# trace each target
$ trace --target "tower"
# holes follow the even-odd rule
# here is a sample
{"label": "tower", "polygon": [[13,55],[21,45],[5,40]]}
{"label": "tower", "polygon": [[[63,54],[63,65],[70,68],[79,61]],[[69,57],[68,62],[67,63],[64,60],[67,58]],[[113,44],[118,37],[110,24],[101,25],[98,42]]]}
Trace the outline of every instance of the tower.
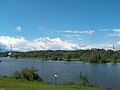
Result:
{"label": "tower", "polygon": [[113,43],[113,52],[115,48],[114,44]]}
{"label": "tower", "polygon": [[10,46],[10,50],[8,54],[8,56],[11,56],[12,54],[12,43]]}

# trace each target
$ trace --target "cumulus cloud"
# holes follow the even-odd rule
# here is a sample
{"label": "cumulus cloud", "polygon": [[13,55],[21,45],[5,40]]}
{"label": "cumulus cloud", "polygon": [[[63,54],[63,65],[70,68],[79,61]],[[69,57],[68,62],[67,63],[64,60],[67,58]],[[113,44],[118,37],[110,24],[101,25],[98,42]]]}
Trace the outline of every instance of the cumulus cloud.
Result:
{"label": "cumulus cloud", "polygon": [[[119,41],[115,43],[114,46],[114,50],[120,50],[120,41]],[[113,46],[112,45],[112,47],[113,47]]]}
{"label": "cumulus cloud", "polygon": [[[14,47],[13,46],[14,50],[19,50],[19,49],[23,48],[23,50],[26,49],[26,46],[29,42],[23,38],[21,37],[21,38],[14,38],[14,37],[9,37],[9,36],[0,36],[0,45],[2,45],[5,46],[5,49],[9,49],[11,44],[13,45]],[[24,47],[24,48],[23,48]]]}
{"label": "cumulus cloud", "polygon": [[23,29],[22,28],[21,26],[17,26],[16,28],[16,32],[19,32]]}
{"label": "cumulus cloud", "polygon": [[113,45],[109,44],[83,44],[85,45],[80,45],[80,48],[83,49],[103,49],[107,50],[112,49]]}
{"label": "cumulus cloud", "polygon": [[[102,48],[107,50],[108,49],[112,49],[112,46],[114,45],[106,44],[97,45],[89,44],[84,44],[72,43],[68,41],[65,41],[59,38],[60,37],[56,38],[52,38],[52,39],[48,37],[44,38],[41,38],[35,39],[31,41],[27,40],[24,38],[23,37],[19,38],[12,37],[8,36],[0,36],[0,49],[3,48],[5,49],[3,50],[9,50],[11,43],[13,48],[11,48],[15,51],[27,51],[42,50],[71,50],[82,49],[86,49],[97,48],[102,49]],[[118,51],[120,48],[120,42],[117,42],[115,46]]]}
{"label": "cumulus cloud", "polygon": [[9,49],[9,48],[12,43],[13,49],[13,50],[20,51],[25,51],[40,50],[70,50],[79,49],[78,45],[76,44],[75,44],[61,40],[60,38],[56,38],[50,39],[49,37],[43,38],[35,39],[31,41],[24,39],[26,38],[20,37],[22,38],[17,38],[6,36],[0,36],[0,45],[3,45],[7,48],[5,49]]}

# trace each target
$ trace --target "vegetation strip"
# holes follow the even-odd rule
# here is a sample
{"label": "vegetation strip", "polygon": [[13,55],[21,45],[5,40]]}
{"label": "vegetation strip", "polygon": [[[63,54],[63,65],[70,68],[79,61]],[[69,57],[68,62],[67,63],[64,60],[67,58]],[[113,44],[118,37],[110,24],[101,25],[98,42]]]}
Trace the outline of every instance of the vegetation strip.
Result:
{"label": "vegetation strip", "polygon": [[[90,50],[73,50],[75,51],[71,50],[73,51],[59,50],[54,51],[50,50],[42,51],[38,51],[22,52],[16,52],[12,51],[11,57],[14,58],[26,58],[30,59],[45,60],[54,60],[58,61],[56,60],[63,61],[81,61],[93,63],[106,63],[111,62],[115,63],[120,62],[120,51],[107,50],[101,49],[92,49]],[[9,52],[1,52],[0,55],[0,57],[7,57]]]}

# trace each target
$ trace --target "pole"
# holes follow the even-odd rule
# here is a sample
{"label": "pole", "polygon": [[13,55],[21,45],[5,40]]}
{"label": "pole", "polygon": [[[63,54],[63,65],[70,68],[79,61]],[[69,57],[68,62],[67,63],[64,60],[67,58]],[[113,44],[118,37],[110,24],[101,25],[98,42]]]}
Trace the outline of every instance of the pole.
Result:
{"label": "pole", "polygon": [[113,45],[113,52],[115,48],[114,45],[113,43]]}
{"label": "pole", "polygon": [[56,87],[57,84],[57,76],[59,75],[54,75],[55,81],[54,83]]}

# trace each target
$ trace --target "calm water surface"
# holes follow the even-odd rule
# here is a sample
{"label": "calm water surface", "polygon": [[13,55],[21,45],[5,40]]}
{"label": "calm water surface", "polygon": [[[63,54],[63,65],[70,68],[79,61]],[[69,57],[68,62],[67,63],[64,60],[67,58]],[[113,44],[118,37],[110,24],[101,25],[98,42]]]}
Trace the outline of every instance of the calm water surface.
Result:
{"label": "calm water surface", "polygon": [[97,85],[101,87],[112,88],[119,88],[120,86],[120,64],[110,64],[112,63],[104,64],[94,64],[79,62],[75,61],[75,62],[55,61],[47,61],[35,60],[19,59],[15,60],[17,59],[0,58],[0,59],[2,62],[0,64],[0,76],[4,76],[5,75],[10,76],[14,71],[19,70],[25,67],[33,67],[33,66],[39,70],[39,74],[43,80],[49,83],[54,83],[54,75],[56,74],[58,75],[57,79],[57,83],[61,84],[63,83],[74,82],[78,82],[79,80],[80,72],[81,72],[88,75],[89,78],[91,83]]}

